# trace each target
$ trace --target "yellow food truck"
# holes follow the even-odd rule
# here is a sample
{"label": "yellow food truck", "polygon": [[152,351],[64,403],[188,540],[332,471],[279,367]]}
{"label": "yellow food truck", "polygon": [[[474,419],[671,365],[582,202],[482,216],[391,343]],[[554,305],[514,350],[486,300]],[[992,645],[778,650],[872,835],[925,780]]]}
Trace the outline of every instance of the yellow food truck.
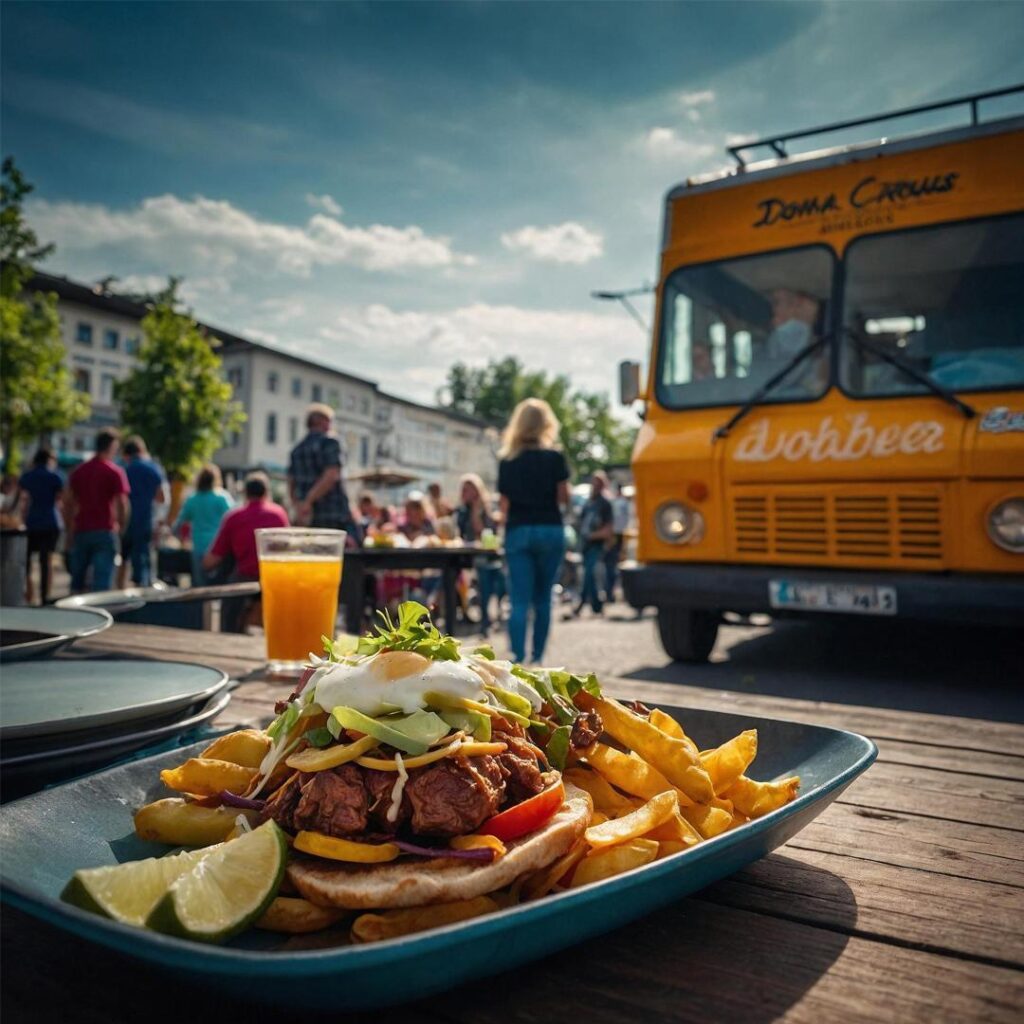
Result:
{"label": "yellow food truck", "polygon": [[[935,105],[733,147],[738,167],[677,186],[666,196],[653,345],[645,384],[635,363],[622,364],[622,399],[646,403],[633,458],[639,535],[636,561],[622,567],[626,597],[635,608],[656,607],[662,645],[673,659],[706,660],[724,614],[901,616],[1024,626],[1024,117],[983,122],[978,104],[1018,88],[953,101],[970,107],[970,124],[958,129],[787,156],[793,139],[933,109]],[[774,150],[771,160],[746,165],[742,155],[760,145]]]}

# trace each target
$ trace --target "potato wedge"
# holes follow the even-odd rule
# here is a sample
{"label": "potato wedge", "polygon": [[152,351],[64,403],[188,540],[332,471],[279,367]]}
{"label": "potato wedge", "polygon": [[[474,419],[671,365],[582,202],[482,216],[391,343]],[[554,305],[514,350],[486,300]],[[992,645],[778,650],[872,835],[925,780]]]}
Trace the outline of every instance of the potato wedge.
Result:
{"label": "potato wedge", "polygon": [[194,803],[187,803],[183,798],[165,798],[144,806],[135,813],[134,820],[136,834],[142,839],[176,846],[203,847],[222,842],[234,828],[237,816],[244,815],[254,826],[258,821],[258,812],[229,807],[208,808]]}
{"label": "potato wedge", "polygon": [[595,809],[611,818],[619,817],[632,812],[638,805],[632,800],[616,791],[602,775],[596,771],[580,765],[572,767],[563,773],[566,780],[589,793],[593,800]]}
{"label": "potato wedge", "polygon": [[162,770],[159,777],[168,787],[177,791],[203,795],[214,795],[224,790],[236,794],[244,794],[257,774],[257,769],[217,759],[191,758],[178,768]]}
{"label": "potato wedge", "polygon": [[799,777],[793,777],[775,782],[757,782],[741,775],[722,795],[731,801],[736,811],[748,818],[753,819],[784,806],[796,797],[800,782]]}
{"label": "potato wedge", "polygon": [[351,933],[353,941],[362,943],[389,939],[469,919],[498,909],[498,902],[487,896],[480,896],[472,899],[431,906],[391,910],[360,915],[353,923]]}
{"label": "potato wedge", "polygon": [[742,775],[754,759],[757,752],[757,730],[746,730],[720,746],[700,756],[701,763],[710,776],[716,795],[720,795]]}
{"label": "potato wedge", "polygon": [[303,934],[322,930],[336,923],[350,913],[344,909],[322,907],[300,898],[278,896],[272,902],[270,906],[255,923],[255,927],[265,930],[294,934]]}
{"label": "potato wedge", "polygon": [[547,894],[586,856],[590,848],[582,837],[572,845],[569,851],[551,865],[537,872],[526,879],[521,888],[522,899],[535,899]]}
{"label": "potato wedge", "polygon": [[695,845],[703,840],[700,833],[677,811],[663,823],[644,834],[644,838],[652,839],[662,842],[680,842],[687,846]]}
{"label": "potato wedge", "polygon": [[710,801],[715,795],[711,780],[694,751],[682,740],[670,736],[614,700],[595,697],[581,689],[573,699],[585,710],[596,710],[600,715],[606,732],[648,762],[692,800],[700,803]]}
{"label": "potato wedge", "polygon": [[576,867],[570,887],[574,888],[608,878],[651,862],[658,856],[659,843],[653,840],[637,838],[619,845],[596,851],[584,858]]}
{"label": "potato wedge", "polygon": [[[608,783],[632,795],[648,800],[659,794],[673,788],[670,782],[655,768],[642,759],[622,752],[601,743],[597,743],[587,750],[587,761]],[[685,796],[679,803],[689,802]]]}
{"label": "potato wedge", "polygon": [[686,735],[680,723],[659,708],[653,708],[650,717],[650,723],[668,735],[682,741],[696,754],[698,750],[695,743]]}
{"label": "potato wedge", "polygon": [[722,807],[715,804],[707,805],[694,805],[686,807],[680,807],[679,813],[688,823],[692,825],[703,838],[708,839],[720,834],[732,827],[733,816],[732,805],[723,803]]}
{"label": "potato wedge", "polygon": [[251,768],[258,768],[272,745],[271,739],[262,730],[248,729],[234,732],[218,737],[200,754],[200,758],[224,761]]}
{"label": "potato wedge", "polygon": [[658,843],[658,853],[656,859],[660,859],[673,854],[684,851],[690,847],[687,843],[673,840],[660,840]]}
{"label": "potato wedge", "polygon": [[661,825],[677,813],[678,801],[676,791],[671,789],[654,797],[635,811],[620,818],[593,825],[586,829],[584,836],[588,844],[593,848],[598,849],[614,846],[642,836]]}

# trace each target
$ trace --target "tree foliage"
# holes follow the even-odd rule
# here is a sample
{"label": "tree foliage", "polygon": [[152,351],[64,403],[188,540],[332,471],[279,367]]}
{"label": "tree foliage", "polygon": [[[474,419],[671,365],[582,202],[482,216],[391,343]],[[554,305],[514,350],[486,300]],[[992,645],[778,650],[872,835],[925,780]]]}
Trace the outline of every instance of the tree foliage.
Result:
{"label": "tree foliage", "polygon": [[207,335],[189,315],[179,311],[174,280],[142,320],[143,338],[136,367],[115,386],[115,397],[121,408],[122,423],[128,432],[140,434],[169,474],[182,478],[194,471],[222,445],[225,435],[239,428],[246,418],[241,405],[233,400],[233,387],[222,377],[217,338]]}
{"label": "tree foliage", "polygon": [[21,204],[32,189],[10,157],[3,161],[0,189],[0,358],[0,434],[8,472],[18,472],[21,445],[50,431],[63,430],[89,415],[89,397],[75,390],[65,360],[65,348],[61,338],[56,295],[52,293],[23,294],[24,288],[33,273],[33,264],[53,252],[53,244],[42,244],[24,218]]}
{"label": "tree foliage", "polygon": [[507,422],[516,404],[526,397],[542,398],[550,404],[561,425],[561,444],[578,479],[605,465],[628,462],[636,431],[615,419],[606,394],[573,390],[567,375],[548,376],[545,371],[527,371],[517,358],[511,356],[500,360],[492,360],[484,367],[472,367],[460,362],[450,367],[446,385],[437,396],[442,405],[499,425]]}

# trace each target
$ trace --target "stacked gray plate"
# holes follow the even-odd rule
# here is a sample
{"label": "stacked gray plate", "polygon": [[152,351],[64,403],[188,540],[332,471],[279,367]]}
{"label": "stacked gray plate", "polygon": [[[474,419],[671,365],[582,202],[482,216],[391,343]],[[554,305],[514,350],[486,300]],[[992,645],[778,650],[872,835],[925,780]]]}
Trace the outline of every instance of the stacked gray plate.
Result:
{"label": "stacked gray plate", "polygon": [[2,665],[0,680],[0,794],[5,800],[53,782],[70,778],[113,763],[138,750],[169,742],[212,720],[229,702],[226,673],[211,667],[188,663],[139,660],[80,660],[47,658]]}

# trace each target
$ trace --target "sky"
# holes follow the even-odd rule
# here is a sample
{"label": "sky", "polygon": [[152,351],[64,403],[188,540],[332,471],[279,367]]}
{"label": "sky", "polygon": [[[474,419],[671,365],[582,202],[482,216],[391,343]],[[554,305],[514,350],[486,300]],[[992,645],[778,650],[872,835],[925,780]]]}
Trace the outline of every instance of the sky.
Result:
{"label": "sky", "polygon": [[[893,2],[541,3],[5,3],[0,10],[0,142],[37,188],[25,210],[39,236],[58,245],[43,269],[90,283],[115,274],[125,290],[159,287],[170,273],[184,277],[183,294],[198,319],[368,378],[397,393],[429,402],[455,360],[478,364],[512,354],[531,368],[568,373],[579,388],[613,392],[618,361],[643,358],[648,341],[617,303],[591,299],[593,290],[630,288],[654,282],[664,193],[687,176],[725,167],[727,143],[1024,82],[1024,2]],[[905,128],[947,124],[958,114],[906,121]]]}

